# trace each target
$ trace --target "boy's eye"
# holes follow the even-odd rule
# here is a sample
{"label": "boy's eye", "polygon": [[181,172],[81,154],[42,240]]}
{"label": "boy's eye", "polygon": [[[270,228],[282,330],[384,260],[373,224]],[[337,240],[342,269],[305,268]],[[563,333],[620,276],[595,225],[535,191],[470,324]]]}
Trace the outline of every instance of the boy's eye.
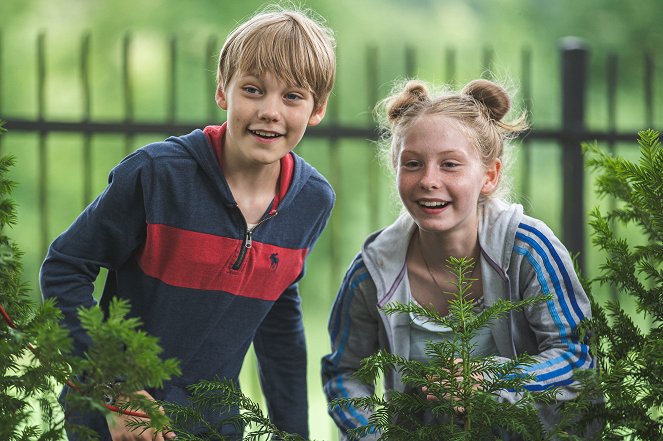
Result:
{"label": "boy's eye", "polygon": [[292,93],[287,93],[285,96],[286,99],[290,101],[294,101],[298,100],[303,98],[302,97],[300,94],[290,92]]}
{"label": "boy's eye", "polygon": [[259,89],[253,86],[244,86],[243,89],[246,92],[250,94],[257,94],[260,92]]}

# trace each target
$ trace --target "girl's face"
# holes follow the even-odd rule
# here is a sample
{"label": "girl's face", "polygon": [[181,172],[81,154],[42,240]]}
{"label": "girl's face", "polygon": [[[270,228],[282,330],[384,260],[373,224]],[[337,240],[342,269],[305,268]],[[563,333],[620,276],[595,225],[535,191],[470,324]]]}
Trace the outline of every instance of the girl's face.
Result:
{"label": "girl's face", "polygon": [[397,182],[399,193],[404,205],[421,230],[433,233],[452,234],[456,237],[469,237],[476,236],[478,225],[477,206],[480,194],[490,194],[497,185],[501,163],[497,160],[486,168],[482,163],[476,150],[468,138],[459,128],[459,121],[442,115],[424,115],[417,118],[407,131],[402,139],[397,167]]}

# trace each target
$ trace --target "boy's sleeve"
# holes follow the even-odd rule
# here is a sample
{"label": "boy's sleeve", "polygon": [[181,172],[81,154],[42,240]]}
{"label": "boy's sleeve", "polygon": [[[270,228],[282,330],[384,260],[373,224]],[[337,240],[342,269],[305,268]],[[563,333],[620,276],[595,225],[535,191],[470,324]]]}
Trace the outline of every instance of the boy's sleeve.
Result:
{"label": "boy's sleeve", "polygon": [[259,328],[253,341],[254,347],[258,361],[261,386],[266,399],[270,419],[279,429],[289,433],[296,433],[308,439],[307,363],[307,355],[300,299],[297,284],[292,284],[277,300]]}
{"label": "boy's sleeve", "polygon": [[[328,323],[328,329],[331,341],[331,353],[322,358],[322,379],[324,391],[329,403],[338,398],[355,398],[369,396],[374,393],[374,385],[367,385],[352,375],[360,368],[361,360],[377,352],[379,348],[379,318],[377,313],[375,286],[360,255],[347,271],[333,306]],[[348,440],[347,430],[367,425],[370,414],[369,410],[352,407],[343,408],[329,405],[328,411],[340,430],[340,439]],[[378,439],[379,435],[375,433],[362,438],[362,440]]]}
{"label": "boy's sleeve", "polygon": [[90,307],[96,304],[93,297],[94,283],[101,267],[112,269],[120,267],[144,240],[145,234],[145,217],[144,194],[146,170],[148,163],[139,152],[126,157],[110,174],[108,186],[50,246],[46,257],[40,270],[40,282],[41,294],[44,299],[55,298],[58,308],[63,312],[65,324],[73,335],[75,352],[81,355],[89,344],[89,339],[81,327],[77,314],[78,307]]}

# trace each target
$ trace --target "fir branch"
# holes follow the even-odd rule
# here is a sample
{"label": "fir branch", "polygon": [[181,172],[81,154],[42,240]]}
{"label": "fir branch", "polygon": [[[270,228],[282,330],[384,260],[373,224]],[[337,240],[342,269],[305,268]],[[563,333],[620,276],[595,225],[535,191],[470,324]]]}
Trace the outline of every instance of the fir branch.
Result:
{"label": "fir branch", "polygon": [[[595,333],[591,336],[599,368],[597,378],[583,380],[583,391],[577,403],[584,422],[600,419],[606,422],[602,434],[603,439],[660,439],[663,435],[663,388],[659,379],[663,377],[662,351],[663,279],[663,245],[661,240],[663,235],[663,155],[658,132],[649,130],[639,132],[640,159],[637,163],[601,151],[596,144],[583,146],[588,166],[599,172],[595,185],[598,195],[614,197],[620,205],[603,213],[596,207],[590,215],[594,246],[606,252],[606,260],[600,267],[601,273],[594,281],[618,288],[620,297],[633,299],[637,305],[635,317],[626,313],[616,300],[601,305],[591,295],[591,289],[587,289],[592,305],[593,318],[587,323]],[[639,231],[648,242],[644,245],[633,246],[624,238],[618,237],[611,225],[616,222]],[[605,398],[605,404],[581,404],[589,399],[584,388],[600,392]],[[643,322],[645,317],[650,318],[650,326],[641,327],[635,324],[635,319]]]}
{"label": "fir branch", "polygon": [[[189,404],[183,405],[167,402],[160,403],[170,418],[169,429],[176,433],[178,440],[195,441],[213,439],[225,439],[221,432],[223,427],[232,426],[236,432],[241,433],[246,429],[243,439],[258,441],[268,434],[283,441],[303,441],[302,436],[287,433],[278,429],[262,411],[259,405],[243,394],[236,384],[229,380],[223,379],[201,381],[188,387],[190,395]],[[233,409],[241,409],[240,413],[226,418],[217,424],[211,423],[206,417],[211,412],[225,413]],[[196,435],[201,429],[205,431],[205,435]]]}

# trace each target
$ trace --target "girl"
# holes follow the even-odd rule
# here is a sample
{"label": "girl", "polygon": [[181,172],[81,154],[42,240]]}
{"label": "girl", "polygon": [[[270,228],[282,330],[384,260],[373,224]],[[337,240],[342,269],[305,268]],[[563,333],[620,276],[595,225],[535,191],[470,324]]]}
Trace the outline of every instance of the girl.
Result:
{"label": "girl", "polygon": [[[412,303],[434,308],[444,316],[449,312],[449,292],[454,290],[455,277],[444,264],[451,256],[472,258],[476,263],[471,276],[474,280],[470,295],[477,305],[490,305],[501,299],[515,301],[541,294],[552,295],[551,299],[509,314],[475,337],[475,354],[513,359],[523,353],[535,356],[537,363],[526,369],[537,377],[527,388],[534,391],[559,386],[558,400],[570,400],[577,393],[571,370],[594,366],[588,347],[578,336],[578,324],[590,316],[590,305],[576,274],[569,253],[545,224],[524,214],[521,205],[508,203],[501,197],[505,192],[502,173],[505,143],[527,127],[524,115],[512,122],[503,121],[511,105],[510,97],[501,86],[486,80],[475,80],[466,85],[460,93],[430,94],[426,85],[419,81],[411,81],[385,101],[388,142],[399,194],[406,211],[390,226],[370,236],[347,272],[334,305],[329,322],[332,352],[323,358],[322,369],[323,383],[328,400],[343,397],[360,397],[372,394],[373,389],[352,376],[363,359],[383,348],[406,358],[426,361],[425,341],[441,339],[439,329],[408,314],[385,314],[381,308],[391,302]],[[368,412],[363,409],[334,407],[329,410],[345,439],[347,429],[367,424]],[[559,420],[554,406],[541,406],[539,414],[544,427],[550,428]],[[385,389],[405,390],[398,372],[390,372],[385,379]],[[516,401],[516,393],[503,390],[497,399]]]}

